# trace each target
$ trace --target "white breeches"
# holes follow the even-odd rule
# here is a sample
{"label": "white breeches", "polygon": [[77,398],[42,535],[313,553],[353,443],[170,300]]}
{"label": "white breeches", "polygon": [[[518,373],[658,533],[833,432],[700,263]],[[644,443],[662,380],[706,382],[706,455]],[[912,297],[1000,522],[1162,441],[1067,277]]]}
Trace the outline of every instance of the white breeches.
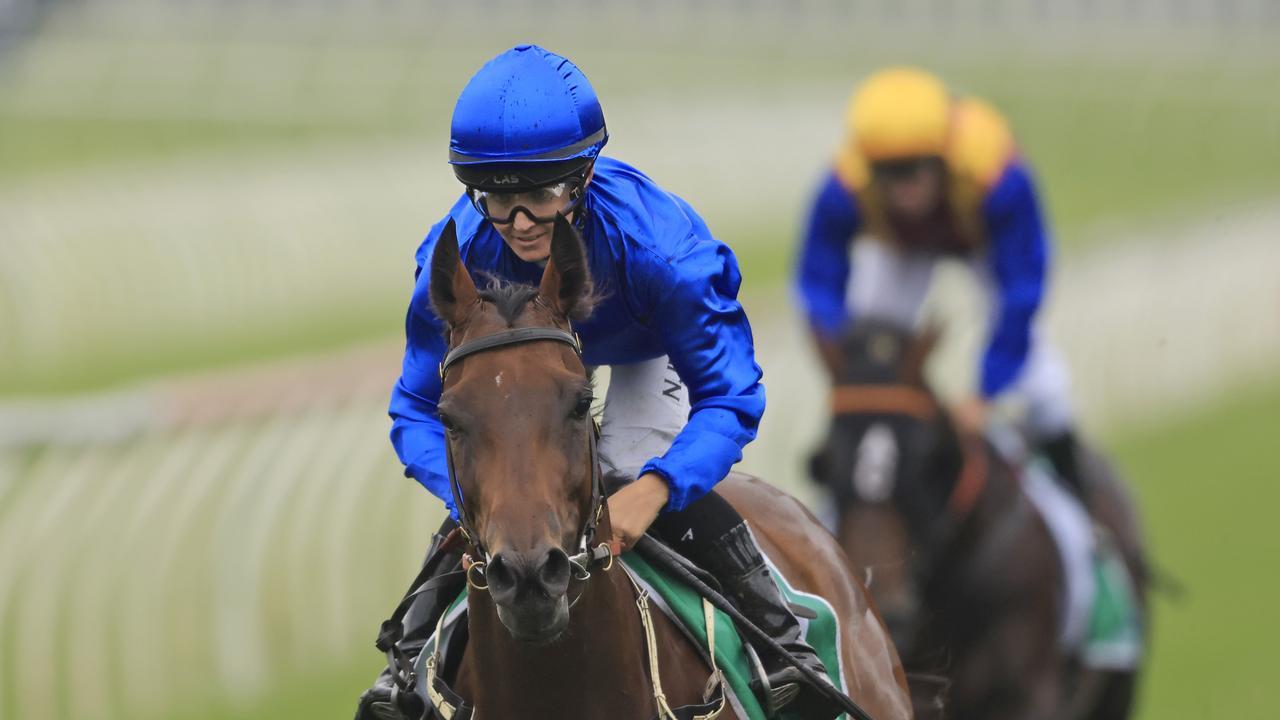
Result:
{"label": "white breeches", "polygon": [[690,406],[688,391],[666,356],[631,364],[610,366],[610,378],[604,406],[598,452],[606,474],[633,481],[648,461],[665,453],[688,421]]}
{"label": "white breeches", "polygon": [[[846,296],[852,317],[877,317],[908,327],[917,327],[930,286],[938,256],[930,253],[907,253],[871,238],[861,238],[853,244],[852,271]],[[1047,438],[1070,428],[1074,423],[1069,372],[1061,355],[1037,327],[1033,327],[1031,352],[1017,379],[1005,394],[1025,405],[1025,425],[1034,438]],[[992,324],[996,308],[997,289],[983,256],[969,263],[992,310]]]}

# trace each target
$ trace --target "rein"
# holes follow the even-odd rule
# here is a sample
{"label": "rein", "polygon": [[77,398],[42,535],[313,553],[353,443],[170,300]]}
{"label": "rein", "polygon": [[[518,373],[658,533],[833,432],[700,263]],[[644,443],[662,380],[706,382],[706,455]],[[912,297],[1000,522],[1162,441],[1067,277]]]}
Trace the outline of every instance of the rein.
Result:
{"label": "rein", "polygon": [[966,517],[973,509],[986,486],[990,475],[989,459],[986,448],[980,437],[961,438],[961,445],[963,460],[962,470],[948,498],[947,505],[952,514],[957,520]]}
{"label": "rein", "polygon": [[937,412],[937,402],[927,391],[905,385],[886,386],[859,384],[842,384],[833,388],[830,405],[835,416],[865,413],[880,413],[896,415],[903,415],[924,420],[933,418]]}

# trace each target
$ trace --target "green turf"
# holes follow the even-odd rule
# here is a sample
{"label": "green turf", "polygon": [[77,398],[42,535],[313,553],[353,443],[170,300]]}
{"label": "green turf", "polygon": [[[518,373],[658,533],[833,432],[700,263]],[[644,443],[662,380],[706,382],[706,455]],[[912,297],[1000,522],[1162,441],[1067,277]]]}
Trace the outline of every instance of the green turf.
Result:
{"label": "green turf", "polygon": [[352,663],[350,667],[340,670],[318,670],[309,676],[290,680],[269,693],[259,701],[236,705],[216,700],[202,707],[165,714],[165,720],[310,720],[316,718],[347,718],[353,716],[360,693],[370,685],[380,669],[376,657],[368,662]]}
{"label": "green turf", "polygon": [[[1271,159],[1280,151],[1280,96],[1258,90],[1280,84],[1280,62],[1265,58],[1224,56],[1215,49],[1201,54],[1096,59],[1083,52],[1063,60],[1022,51],[989,58],[933,52],[909,55],[907,60],[939,69],[959,88],[990,99],[1009,116],[1044,186],[1052,216],[1065,243],[1078,243],[1082,229],[1101,220],[1156,216],[1204,209],[1217,203],[1280,190],[1280,169]],[[69,117],[13,114],[0,99],[0,180],[93,166],[112,159],[153,160],[192,150],[232,152],[336,139],[418,136],[443,126],[450,108],[440,77],[413,86],[403,111],[349,118],[324,108],[323,88],[301,96],[300,107],[317,106],[284,119],[256,120],[251,116],[189,120],[161,117],[124,118],[97,115],[88,100]],[[663,58],[684,68],[680,85],[667,92],[695,94],[728,84],[741,86],[743,94],[772,93],[788,87],[799,74],[807,87],[828,87],[832,94],[843,98],[852,80],[881,62],[863,52],[824,58],[796,53],[767,66],[745,57],[731,73],[703,56]],[[650,90],[631,76],[635,62],[617,68],[614,56],[603,56],[595,65],[603,90],[618,98]],[[435,67],[433,59],[402,51],[410,72]]]}
{"label": "green turf", "polygon": [[1280,383],[1273,383],[1185,423],[1128,437],[1113,445],[1121,466],[1137,486],[1155,556],[1161,567],[1186,584],[1187,596],[1178,602],[1158,596],[1155,603],[1154,660],[1144,688],[1143,718],[1274,718],[1270,694],[1277,636],[1273,613],[1280,598],[1280,580],[1273,571],[1280,547],[1274,524],[1280,497],[1280,454],[1276,450],[1277,431],[1280,427]]}
{"label": "green turf", "polygon": [[31,176],[91,167],[110,161],[155,162],[193,151],[250,153],[257,148],[273,148],[350,137],[354,131],[343,128],[315,127],[297,123],[257,124],[187,120],[178,121],[159,118],[125,119],[87,116],[67,117],[26,117],[0,114],[0,179],[15,181]]}
{"label": "green turf", "polygon": [[248,327],[235,332],[233,342],[218,334],[186,334],[178,341],[172,335],[162,343],[149,343],[143,346],[125,342],[104,342],[91,354],[78,354],[60,359],[57,363],[27,367],[21,371],[0,376],[0,395],[55,397],[97,391],[107,385],[120,384],[177,373],[188,374],[247,366],[290,355],[326,353],[376,342],[387,342],[398,333],[403,333],[403,308],[399,308],[400,299],[373,304],[367,299],[337,306],[327,313],[303,316],[281,328]]}
{"label": "green turf", "polygon": [[[1163,569],[1185,582],[1189,594],[1179,602],[1157,595],[1154,611],[1154,653],[1143,689],[1139,720],[1261,719],[1273,717],[1269,695],[1275,634],[1271,614],[1280,597],[1280,582],[1270,570],[1280,546],[1271,523],[1279,497],[1274,480],[1280,476],[1280,456],[1274,452],[1275,429],[1280,425],[1280,381],[1218,406],[1192,418],[1140,433],[1118,436],[1109,445],[1138,492],[1155,556]],[[318,668],[311,676],[295,678],[257,703],[238,708],[216,705],[169,717],[173,720],[279,720],[283,718],[342,717],[378,669],[379,660],[371,651],[354,656],[346,668]]]}
{"label": "green turf", "polygon": [[[1098,220],[1162,214],[1187,203],[1198,210],[1223,200],[1280,189],[1280,169],[1272,160],[1280,150],[1280,96],[1266,90],[1280,85],[1280,60],[1270,48],[1201,39],[1180,45],[1180,38],[1135,49],[1104,42],[1057,47],[1009,46],[1002,50],[949,41],[905,43],[906,35],[858,38],[863,42],[803,44],[773,33],[748,45],[716,35],[704,39],[711,52],[693,52],[668,35],[648,42],[611,42],[543,29],[550,45],[569,51],[594,77],[605,101],[663,93],[672,99],[735,88],[743,98],[797,89],[843,100],[855,79],[888,62],[908,62],[938,71],[959,91],[988,98],[1010,117],[1027,153],[1040,172],[1054,217],[1067,243],[1077,241],[1076,230]],[[101,44],[99,63],[118,65],[107,88],[63,69],[73,39],[54,34],[20,50],[15,72],[0,76],[0,107],[0,179],[92,166],[111,159],[154,159],[189,150],[244,151],[317,139],[416,136],[443,128],[465,69],[480,64],[493,48],[441,37],[424,47],[418,38],[394,37],[376,52],[353,37],[334,36],[329,46],[287,41],[264,59],[261,76],[217,73],[218,66],[242,55],[253,59],[261,49],[233,32],[180,50],[160,46],[193,75],[182,82],[150,77],[150,68],[112,43]],[[366,72],[365,83],[323,73],[325,62]],[[64,85],[56,104],[28,99],[56,80]],[[112,89],[140,99],[124,113],[107,99]],[[518,34],[503,27],[491,41],[494,48]],[[349,103],[337,101],[366,85]]]}

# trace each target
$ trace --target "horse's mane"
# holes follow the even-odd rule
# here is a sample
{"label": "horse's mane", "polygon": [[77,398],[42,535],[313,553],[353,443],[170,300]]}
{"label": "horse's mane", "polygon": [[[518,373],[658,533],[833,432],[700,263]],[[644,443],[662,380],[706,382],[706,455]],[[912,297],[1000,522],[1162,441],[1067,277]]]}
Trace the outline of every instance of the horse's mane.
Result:
{"label": "horse's mane", "polygon": [[[478,291],[481,299],[494,304],[500,316],[509,324],[513,324],[520,316],[529,302],[538,294],[538,288],[534,286],[511,282],[495,276],[487,276],[488,282],[485,288]],[[594,384],[596,367],[587,365],[588,382]],[[597,296],[591,295],[584,302],[594,303]]]}
{"label": "horse's mane", "polygon": [[[509,324],[514,324],[522,314],[525,306],[537,296],[539,290],[536,286],[512,282],[485,272],[486,286],[478,291],[480,298],[495,305],[501,318]],[[571,319],[579,320],[589,316],[596,303],[603,298],[591,287],[579,301]]]}
{"label": "horse's mane", "polygon": [[479,297],[495,306],[500,316],[509,324],[513,324],[523,312],[525,307],[538,293],[538,288],[530,285],[509,282],[491,275],[488,279],[488,285],[479,291]]}

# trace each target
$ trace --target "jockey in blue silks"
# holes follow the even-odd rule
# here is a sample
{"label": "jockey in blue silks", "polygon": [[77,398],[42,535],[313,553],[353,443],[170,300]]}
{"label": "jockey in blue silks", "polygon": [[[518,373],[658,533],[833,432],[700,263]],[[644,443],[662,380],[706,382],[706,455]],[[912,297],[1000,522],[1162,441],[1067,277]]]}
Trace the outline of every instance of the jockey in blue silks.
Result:
{"label": "jockey in blue silks", "polygon": [[[462,260],[472,275],[537,285],[549,253],[554,215],[564,213],[581,233],[599,300],[589,318],[575,324],[586,364],[612,367],[599,440],[599,456],[612,490],[608,505],[615,537],[627,547],[649,529],[716,577],[738,609],[820,676],[827,675],[771,576],[762,554],[741,516],[713,490],[755,436],[766,403],[749,322],[737,298],[741,278],[734,253],[714,237],[696,211],[632,166],[599,155],[608,138],[601,104],[584,74],[570,60],[533,45],[520,45],[495,57],[475,74],[459,96],[452,119],[449,163],[466,190],[417,250],[417,281],[408,309],[404,366],[391,398],[392,442],[408,474],[443,501],[451,513],[439,536],[454,528],[458,511],[450,494],[444,432],[436,409],[442,386],[438,367],[447,350],[442,324],[430,307],[427,265],[444,226],[454,222]],[[833,718],[840,713],[780,658],[761,650],[773,702],[805,718]],[[405,619],[406,642],[422,643],[457,587],[422,594]],[[390,704],[387,673],[362,697],[359,717],[380,717]],[[455,566],[457,557],[440,563],[434,546],[427,558],[443,571]]]}

